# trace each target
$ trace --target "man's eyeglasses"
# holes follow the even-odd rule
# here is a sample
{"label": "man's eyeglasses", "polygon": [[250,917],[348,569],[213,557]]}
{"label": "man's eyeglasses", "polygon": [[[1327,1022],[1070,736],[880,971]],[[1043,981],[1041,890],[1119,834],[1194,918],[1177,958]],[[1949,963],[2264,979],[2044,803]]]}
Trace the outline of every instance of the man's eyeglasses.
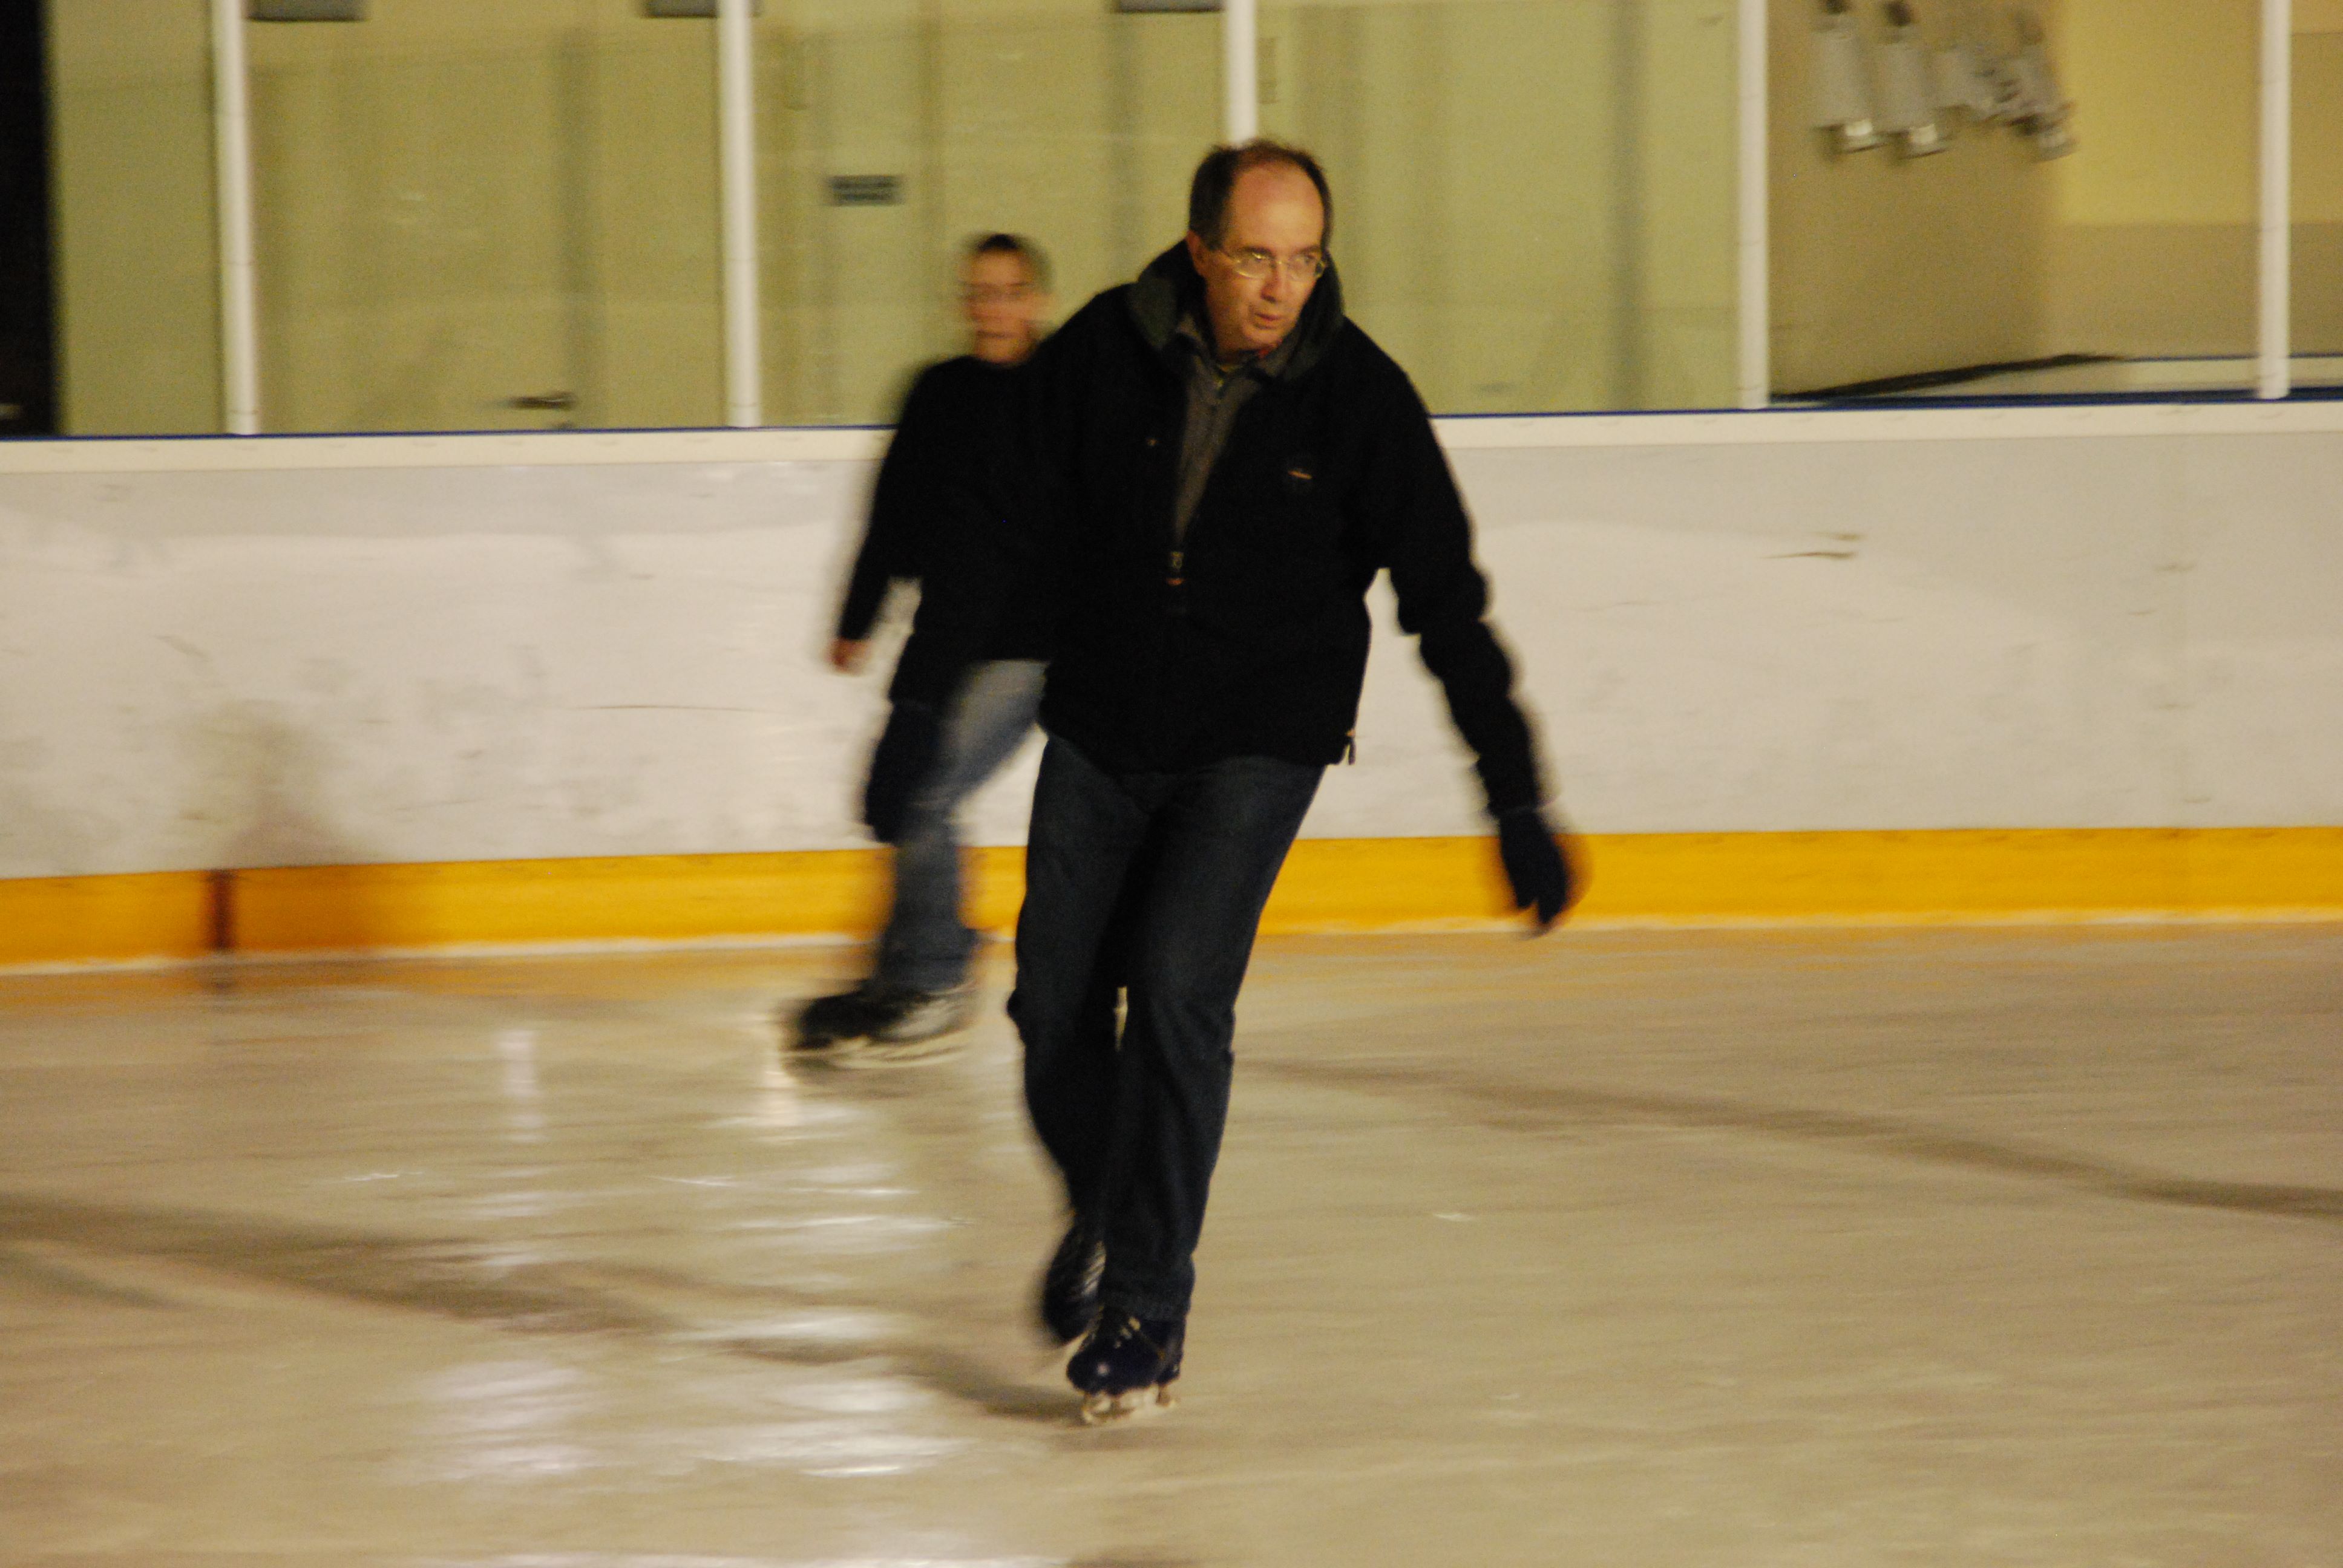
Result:
{"label": "man's eyeglasses", "polygon": [[[1232,269],[1242,277],[1257,280],[1268,277],[1280,269],[1280,259],[1270,253],[1255,248],[1234,250],[1217,247],[1230,260]],[[1287,276],[1299,282],[1312,282],[1322,276],[1332,264],[1324,253],[1312,251],[1283,259],[1282,266]]]}

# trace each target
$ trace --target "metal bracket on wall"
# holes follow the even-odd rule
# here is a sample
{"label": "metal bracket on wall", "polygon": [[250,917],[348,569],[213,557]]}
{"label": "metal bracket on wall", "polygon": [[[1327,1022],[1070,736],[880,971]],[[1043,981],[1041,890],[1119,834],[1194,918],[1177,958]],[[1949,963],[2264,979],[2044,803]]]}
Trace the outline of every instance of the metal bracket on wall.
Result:
{"label": "metal bracket on wall", "polygon": [[359,22],[366,18],[366,0],[250,0],[247,15],[253,22]]}
{"label": "metal bracket on wall", "polygon": [[[717,15],[717,0],[645,0],[644,12],[647,16],[654,18],[691,18],[712,19]],[[751,15],[762,15],[764,9],[761,0],[751,0],[750,12]]]}
{"label": "metal bracket on wall", "polygon": [[1179,13],[1216,13],[1224,9],[1221,0],[1114,0],[1114,10],[1121,14]]}

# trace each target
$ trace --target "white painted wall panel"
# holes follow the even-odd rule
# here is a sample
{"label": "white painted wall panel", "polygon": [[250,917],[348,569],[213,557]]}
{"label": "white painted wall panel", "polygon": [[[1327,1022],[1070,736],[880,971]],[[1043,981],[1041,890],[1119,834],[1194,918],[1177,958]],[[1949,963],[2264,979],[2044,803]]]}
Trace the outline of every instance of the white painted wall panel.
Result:
{"label": "white painted wall panel", "polygon": [[[860,457],[316,468],[289,446],[283,464],[218,471],[93,471],[85,450],[45,471],[0,471],[0,876],[33,876],[241,865],[826,848],[861,843],[850,812],[886,671],[841,678],[818,662],[870,468]],[[1596,831],[2343,823],[2343,430],[2009,436],[1805,420],[1801,440],[1710,417],[1672,439],[1510,447],[1469,427],[1450,444],[1482,528],[1482,549],[1574,820]],[[1380,603],[1383,628],[1362,716],[1360,765],[1333,769],[1306,831],[1333,837],[1478,831],[1477,795],[1438,698]],[[1019,839],[1031,751],[974,809],[974,839]]]}
{"label": "white painted wall panel", "polygon": [[2335,823],[2343,815],[2343,441],[2290,435],[2253,441],[2190,443],[2175,499],[2185,510],[2170,566],[2186,585],[2187,663],[2182,681],[2186,802],[2225,821]]}

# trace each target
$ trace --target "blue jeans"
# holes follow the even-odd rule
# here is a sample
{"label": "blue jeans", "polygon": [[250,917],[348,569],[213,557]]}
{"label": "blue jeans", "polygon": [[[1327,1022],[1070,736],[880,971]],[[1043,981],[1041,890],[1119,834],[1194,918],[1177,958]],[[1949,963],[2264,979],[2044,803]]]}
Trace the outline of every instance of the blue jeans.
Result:
{"label": "blue jeans", "polygon": [[1013,755],[1034,723],[1046,666],[1037,660],[998,660],[973,665],[945,718],[937,775],[914,802],[892,859],[893,895],[890,918],[879,941],[872,983],[885,988],[932,993],[952,990],[965,980],[977,939],[962,918],[962,878],[957,818],[960,806]]}
{"label": "blue jeans", "polygon": [[1037,1132],[1062,1174],[1073,1209],[1103,1231],[1107,1258],[1102,1296],[1108,1307],[1151,1318],[1184,1317],[1193,1285],[1193,1260],[1226,1117],[1233,1062],[1234,1010],[1264,904],[1319,784],[1323,769],[1262,757],[1238,757],[1182,773],[1109,774],[1054,736],[1043,753],[1027,852],[1027,890],[1017,933],[1018,977],[1009,1008],[1024,1041],[1026,1100]]}

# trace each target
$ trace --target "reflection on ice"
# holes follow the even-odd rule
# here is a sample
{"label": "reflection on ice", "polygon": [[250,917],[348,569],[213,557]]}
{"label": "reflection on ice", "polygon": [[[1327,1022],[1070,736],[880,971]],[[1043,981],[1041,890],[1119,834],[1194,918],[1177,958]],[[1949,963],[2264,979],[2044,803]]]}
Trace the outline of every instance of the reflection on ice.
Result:
{"label": "reflection on ice", "polygon": [[772,1131],[787,1131],[798,1126],[802,1119],[802,1108],[792,1076],[777,1058],[766,1053],[760,1064],[759,1082],[748,1120],[750,1124]]}
{"label": "reflection on ice", "polygon": [[582,1195],[572,1193],[557,1193],[538,1189],[517,1189],[509,1191],[488,1193],[469,1201],[466,1206],[473,1217],[482,1220],[531,1219],[542,1217],[559,1208],[574,1208],[586,1201]]}
{"label": "reflection on ice", "polygon": [[458,1478],[528,1479],[574,1474],[604,1462],[591,1450],[573,1440],[569,1429],[592,1408],[583,1373],[543,1360],[471,1363],[453,1368],[426,1382],[424,1396],[440,1408],[434,1424],[445,1442],[435,1446],[444,1472]]}
{"label": "reflection on ice", "polygon": [[936,1216],[870,1214],[845,1214],[795,1217],[768,1217],[741,1221],[729,1228],[738,1231],[775,1233],[836,1250],[887,1250],[916,1244],[954,1227],[954,1221]]}
{"label": "reflection on ice", "polygon": [[737,1343],[762,1341],[802,1344],[841,1344],[877,1343],[889,1338],[896,1327],[892,1319],[877,1312],[850,1309],[809,1311],[734,1323],[720,1323],[679,1335],[680,1339]]}
{"label": "reflection on ice", "polygon": [[899,1412],[931,1402],[927,1395],[900,1380],[881,1377],[829,1378],[808,1387],[792,1391],[787,1397],[789,1403],[833,1414],[873,1414]]}
{"label": "reflection on ice", "polygon": [[427,1381],[426,1395],[444,1406],[447,1427],[458,1432],[505,1432],[562,1423],[581,1410],[586,1402],[583,1373],[543,1360],[468,1363],[452,1368]]}
{"label": "reflection on ice", "polygon": [[502,1275],[521,1270],[545,1266],[556,1261],[553,1254],[531,1248],[517,1246],[488,1246],[467,1250],[463,1255],[465,1261],[490,1275]]}
{"label": "reflection on ice", "polygon": [[421,1395],[433,1409],[421,1444],[435,1479],[523,1483],[569,1477],[588,1472],[676,1475],[709,1465],[785,1468],[812,1478],[832,1479],[900,1474],[930,1467],[969,1447],[966,1440],[905,1429],[907,1419],[934,1404],[932,1396],[903,1380],[860,1372],[811,1377],[770,1390],[759,1401],[768,1409],[787,1405],[809,1413],[796,1419],[677,1425],[644,1420],[576,1369],[546,1361],[515,1360],[465,1364],[425,1380]]}
{"label": "reflection on ice", "polygon": [[531,1028],[510,1028],[498,1033],[496,1051],[502,1063],[502,1091],[508,1103],[508,1124],[514,1141],[534,1142],[542,1141],[546,1126],[536,1059],[537,1032]]}
{"label": "reflection on ice", "polygon": [[680,1434],[687,1443],[675,1455],[689,1462],[787,1466],[810,1477],[832,1479],[900,1474],[926,1468],[970,1446],[966,1440],[897,1432],[850,1420],[798,1422]]}
{"label": "reflection on ice", "polygon": [[902,1556],[813,1559],[676,1553],[538,1553],[458,1558],[433,1557],[411,1560],[412,1568],[1074,1568],[1071,1560],[1058,1557],[966,1557]]}

